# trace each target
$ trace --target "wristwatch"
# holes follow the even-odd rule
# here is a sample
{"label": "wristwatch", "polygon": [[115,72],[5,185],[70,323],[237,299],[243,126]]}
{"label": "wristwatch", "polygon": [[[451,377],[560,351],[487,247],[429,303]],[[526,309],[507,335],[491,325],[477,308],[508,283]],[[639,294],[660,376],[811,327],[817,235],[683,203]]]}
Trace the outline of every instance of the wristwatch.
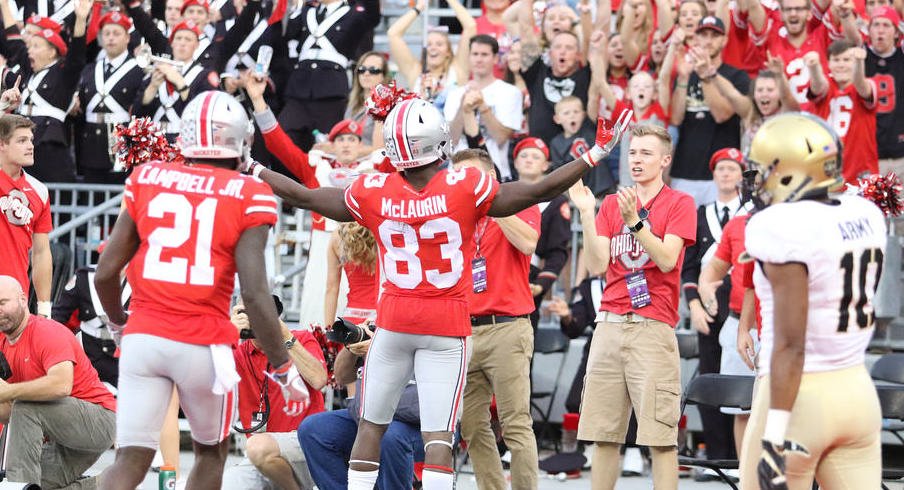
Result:
{"label": "wristwatch", "polygon": [[644,226],[643,220],[639,220],[635,225],[631,226],[628,227],[629,231],[633,233],[639,232]]}
{"label": "wristwatch", "polygon": [[293,336],[291,339],[284,341],[284,344],[287,350],[291,350],[294,345],[296,344],[297,340],[297,338]]}

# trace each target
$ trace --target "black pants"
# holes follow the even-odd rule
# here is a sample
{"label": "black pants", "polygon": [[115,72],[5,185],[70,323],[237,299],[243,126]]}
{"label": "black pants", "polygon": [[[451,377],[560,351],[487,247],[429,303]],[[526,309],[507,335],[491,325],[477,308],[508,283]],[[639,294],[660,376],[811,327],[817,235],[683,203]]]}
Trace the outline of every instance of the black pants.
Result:
{"label": "black pants", "polygon": [[[706,453],[707,459],[736,459],[733,432],[733,416],[722,413],[718,408],[698,406],[703,428],[703,435],[706,445]],[[710,332],[707,336],[698,332],[699,362],[699,374],[720,373],[721,347],[719,343],[719,335],[722,325],[727,317],[730,284],[726,289],[724,285],[715,291],[720,313],[709,326]]]}
{"label": "black pants", "polygon": [[84,350],[90,362],[97,372],[101,381],[117,386],[118,380],[118,359],[113,357],[116,347],[113,340],[105,340],[83,333],[82,334],[82,342]]}
{"label": "black pants", "polygon": [[287,98],[284,106],[279,115],[279,122],[282,128],[289,136],[296,145],[306,152],[310,150],[314,143],[312,132],[314,128],[327,135],[334,125],[343,119],[348,101],[346,96],[345,98],[337,98],[310,100]]}

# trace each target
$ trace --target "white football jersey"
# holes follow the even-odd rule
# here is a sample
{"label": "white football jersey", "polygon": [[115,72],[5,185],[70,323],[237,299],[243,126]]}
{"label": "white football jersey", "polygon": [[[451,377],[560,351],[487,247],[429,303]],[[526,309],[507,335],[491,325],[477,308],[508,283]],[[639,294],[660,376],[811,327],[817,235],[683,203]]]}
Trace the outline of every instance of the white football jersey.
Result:
{"label": "white football jersey", "polygon": [[872,301],[882,267],[886,241],[886,224],[883,214],[875,204],[858,196],[842,195],[833,204],[807,200],[773,205],[755,215],[749,220],[746,230],[746,251],[758,261],[754,274],[754,286],[761,303],[762,322],[761,343],[762,347],[758,364],[760,375],[769,372],[774,339],[774,299],[771,284],[762,271],[762,262],[779,263],[798,262],[806,265],[808,272],[809,311],[807,321],[804,372],[835,370],[863,363],[865,350],[873,334],[873,310]]}

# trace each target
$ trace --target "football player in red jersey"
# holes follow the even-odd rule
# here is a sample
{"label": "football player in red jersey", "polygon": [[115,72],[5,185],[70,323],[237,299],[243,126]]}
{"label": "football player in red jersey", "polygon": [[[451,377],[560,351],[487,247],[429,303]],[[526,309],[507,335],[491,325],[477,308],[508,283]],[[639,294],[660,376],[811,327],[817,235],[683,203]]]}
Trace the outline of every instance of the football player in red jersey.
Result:
{"label": "football player in red jersey", "polygon": [[[402,390],[416,372],[426,457],[422,483],[425,490],[453,488],[452,438],[458,418],[469,353],[470,323],[467,300],[468,289],[480,289],[497,278],[487,276],[486,264],[476,260],[466,263],[465,257],[472,257],[472,239],[477,221],[485,215],[508,216],[537,203],[561,194],[590,168],[601,162],[615,145],[631,119],[630,110],[623,113],[611,130],[600,124],[594,146],[579,159],[562,166],[538,183],[515,182],[500,184],[478,168],[454,170],[445,165],[451,149],[448,127],[441,113],[432,105],[417,98],[398,103],[389,113],[384,124],[384,141],[388,158],[400,172],[389,174],[366,174],[345,190],[334,188],[308,189],[283,176],[256,165],[249,169],[253,175],[260,176],[291,205],[312,210],[338,221],[356,221],[371,230],[377,239],[385,281],[377,312],[377,329],[366,361],[362,386],[361,421],[350,461],[348,489],[372,489],[378,477],[380,439],[391,419]],[[465,267],[472,268],[473,284],[468,284]]]}
{"label": "football player in red jersey", "polygon": [[[290,361],[280,332],[275,307],[269,294],[263,255],[268,229],[277,220],[277,201],[266,184],[235,171],[250,147],[253,129],[240,103],[224,92],[204,92],[186,106],[181,133],[186,164],[158,162],[138,166],[127,180],[124,195],[126,210],[120,215],[98,265],[94,284],[110,322],[122,336],[117,424],[117,459],[102,478],[101,489],[133,489],[143,480],[159,442],[159,433],[174,384],[192,430],[196,461],[188,480],[188,488],[220,488],[235,404],[236,371],[231,348],[238,336],[228,314],[237,271],[246,312],[260,345],[274,370],[267,374],[281,387],[287,413],[303,411],[310,397],[295,367]],[[125,312],[120,301],[120,271],[128,264],[128,281],[133,290],[130,315]]]}

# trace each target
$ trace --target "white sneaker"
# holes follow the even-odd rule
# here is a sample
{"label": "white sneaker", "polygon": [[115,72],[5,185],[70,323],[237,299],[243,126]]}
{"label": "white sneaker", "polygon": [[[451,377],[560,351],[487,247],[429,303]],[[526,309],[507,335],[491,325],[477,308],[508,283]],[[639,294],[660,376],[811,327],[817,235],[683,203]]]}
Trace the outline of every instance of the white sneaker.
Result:
{"label": "white sneaker", "polygon": [[511,451],[507,450],[500,458],[502,462],[511,464],[511,462],[512,456]]}
{"label": "white sneaker", "polygon": [[631,447],[626,449],[623,459],[622,466],[622,476],[640,476],[643,474],[644,466],[644,461],[640,449],[635,447]]}
{"label": "white sneaker", "polygon": [[591,463],[594,450],[595,444],[590,443],[590,444],[585,445],[584,449],[583,454],[586,460],[585,464],[582,468],[582,470],[587,470],[591,469]]}

